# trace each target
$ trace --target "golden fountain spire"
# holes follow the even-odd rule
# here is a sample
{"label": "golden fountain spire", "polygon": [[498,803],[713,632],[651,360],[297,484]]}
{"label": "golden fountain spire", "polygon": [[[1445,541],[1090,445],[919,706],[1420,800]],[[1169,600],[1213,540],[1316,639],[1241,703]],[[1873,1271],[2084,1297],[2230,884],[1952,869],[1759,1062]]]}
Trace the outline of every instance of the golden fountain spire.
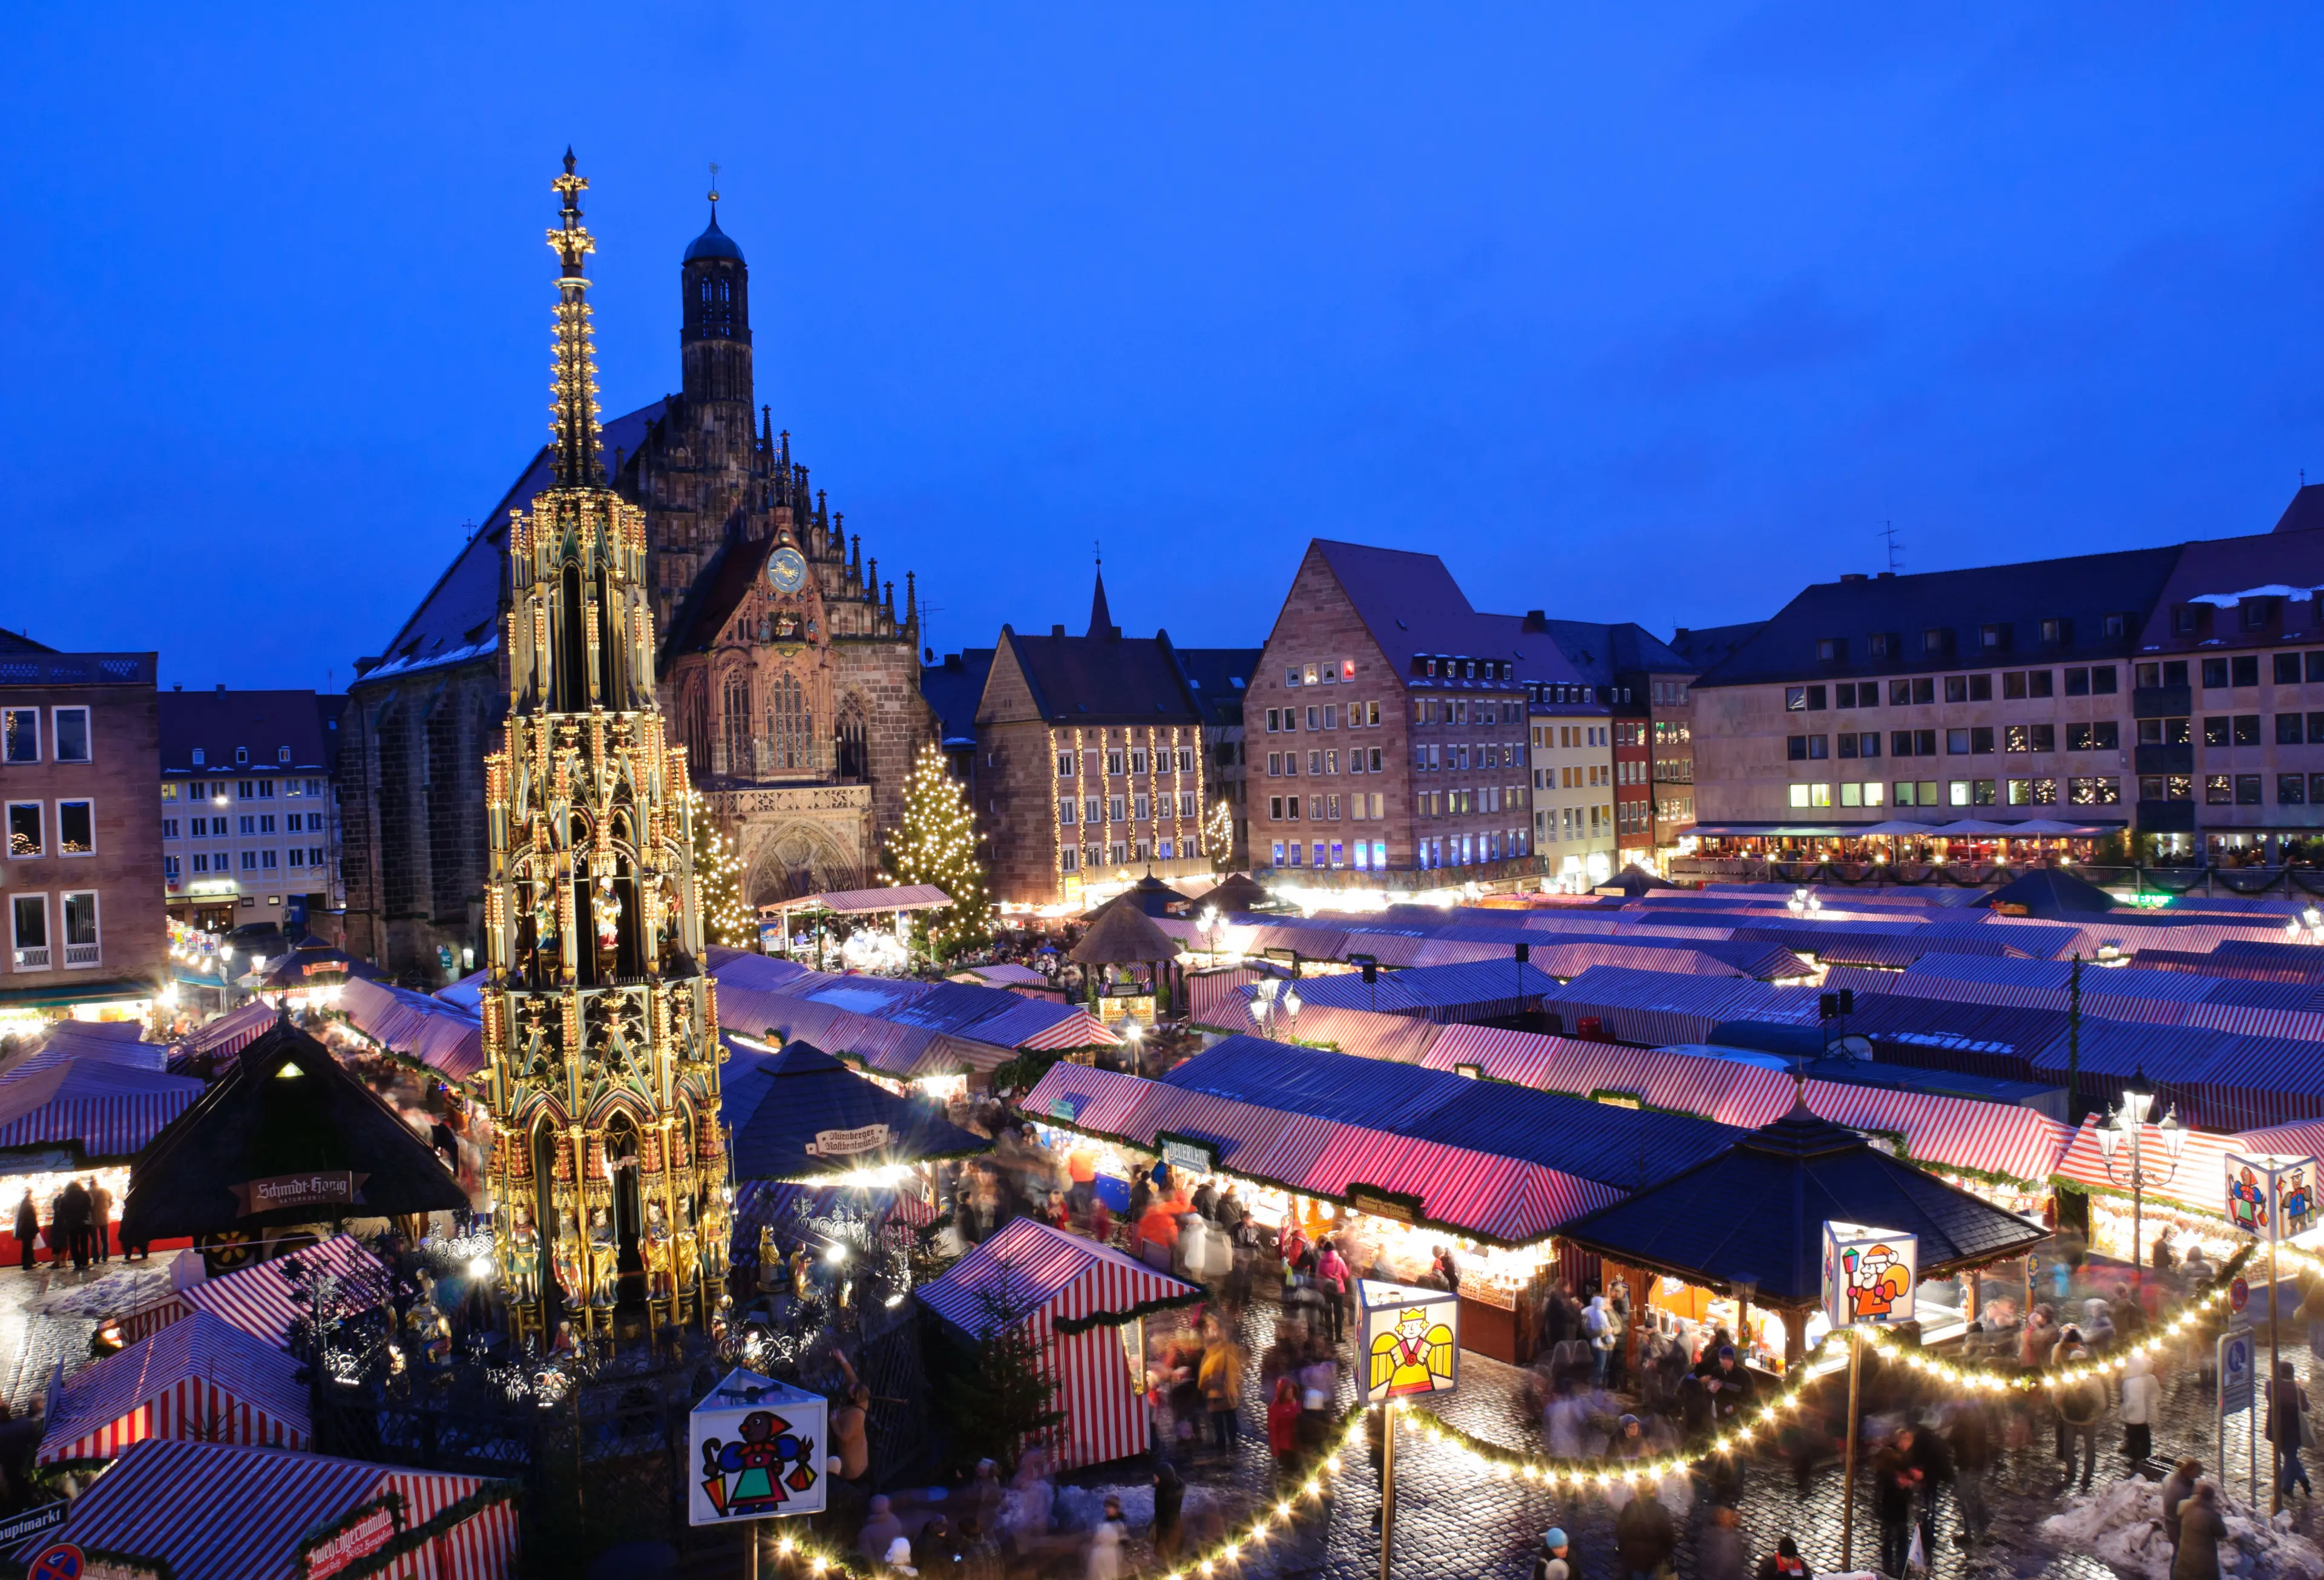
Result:
{"label": "golden fountain spire", "polygon": [[563,200],[559,225],[547,231],[548,243],[562,263],[554,347],[553,402],[557,484],[565,487],[592,487],[603,485],[600,413],[585,260],[595,249],[594,239],[583,226],[577,199],[589,183],[576,173],[576,158],[569,146],[563,159],[564,172],[551,183]]}

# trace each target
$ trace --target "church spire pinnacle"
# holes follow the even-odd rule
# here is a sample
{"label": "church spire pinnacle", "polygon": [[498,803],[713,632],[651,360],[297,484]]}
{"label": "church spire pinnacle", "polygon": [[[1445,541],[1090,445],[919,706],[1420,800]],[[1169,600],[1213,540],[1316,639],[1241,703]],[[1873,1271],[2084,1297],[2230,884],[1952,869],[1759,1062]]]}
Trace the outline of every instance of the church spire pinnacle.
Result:
{"label": "church spire pinnacle", "polygon": [[569,146],[563,160],[563,173],[551,183],[562,199],[559,226],[548,230],[548,241],[561,261],[552,387],[557,485],[567,487],[597,487],[604,484],[598,394],[584,262],[595,249],[594,239],[583,226],[577,198],[589,183],[576,173],[576,158]]}
{"label": "church spire pinnacle", "polygon": [[1119,628],[1113,625],[1102,579],[1101,550],[1096,557],[1096,569],[1090,623],[1087,637],[1101,638],[1120,635]]}

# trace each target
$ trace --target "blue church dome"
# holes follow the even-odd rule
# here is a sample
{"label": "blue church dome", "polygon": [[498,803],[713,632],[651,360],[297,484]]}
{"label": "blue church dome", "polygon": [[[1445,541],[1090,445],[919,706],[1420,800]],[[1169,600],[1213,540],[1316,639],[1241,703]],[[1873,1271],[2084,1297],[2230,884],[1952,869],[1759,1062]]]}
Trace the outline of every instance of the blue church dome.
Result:
{"label": "blue church dome", "polygon": [[707,228],[688,245],[682,262],[688,263],[704,259],[731,259],[739,263],[743,260],[742,253],[735,242],[723,232],[717,225],[714,208]]}

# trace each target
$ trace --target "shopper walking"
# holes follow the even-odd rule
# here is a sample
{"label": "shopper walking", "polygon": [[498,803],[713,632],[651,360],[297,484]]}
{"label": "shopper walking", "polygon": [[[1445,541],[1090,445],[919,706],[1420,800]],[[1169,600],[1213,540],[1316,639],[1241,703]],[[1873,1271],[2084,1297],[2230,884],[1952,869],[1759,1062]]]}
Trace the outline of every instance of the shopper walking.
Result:
{"label": "shopper walking", "polygon": [[2126,1430],[2124,1452],[2134,1470],[2151,1457],[2153,1452],[2152,1424],[2161,1401],[2161,1384],[2153,1375],[2150,1357],[2144,1353],[2133,1354],[2127,1362],[2121,1385],[2121,1414]]}
{"label": "shopper walking", "polygon": [[2220,1580],[2218,1545],[2227,1532],[2218,1506],[2217,1487],[2208,1482],[2200,1482],[2180,1507],[2180,1538],[2171,1567],[2172,1580]]}
{"label": "shopper walking", "polygon": [[1881,1571],[1894,1580],[1904,1580],[1913,1533],[1919,1474],[1912,1465],[1913,1433],[1908,1429],[1899,1431],[1875,1456],[1873,1464],[1875,1514],[1879,1529]]}
{"label": "shopper walking", "polygon": [[2181,1458],[2162,1485],[2161,1502],[2163,1530],[2175,1558],[2180,1543],[2181,1505],[2192,1493],[2202,1474],[2200,1461],[2191,1458]]}
{"label": "shopper walking", "polygon": [[[2065,1468],[2065,1485],[2073,1484],[2077,1451],[2080,1456],[2080,1491],[2089,1492],[2096,1462],[2100,1422],[2107,1406],[2102,1385],[2094,1378],[2086,1378],[2058,1385],[2054,1391]],[[2089,1359],[2088,1350],[2076,1345],[2063,1358],[2070,1365],[2081,1365]]]}
{"label": "shopper walking", "polygon": [[34,1268],[36,1260],[36,1243],[39,1233],[38,1213],[32,1191],[28,1187],[17,1206],[14,1220],[14,1234],[19,1244],[20,1264],[23,1270],[30,1271]]}
{"label": "shopper walking", "polygon": [[2267,1437],[2279,1455],[2276,1485],[2279,1495],[2288,1498],[2295,1483],[2312,1498],[2314,1491],[2300,1457],[2309,1432],[2308,1401],[2296,1379],[2292,1363],[2280,1361],[2268,1397]]}
{"label": "shopper walking", "polygon": [[113,1199],[109,1192],[92,1176],[85,1180],[90,1200],[90,1230],[94,1260],[101,1263],[110,1261],[110,1227]]}

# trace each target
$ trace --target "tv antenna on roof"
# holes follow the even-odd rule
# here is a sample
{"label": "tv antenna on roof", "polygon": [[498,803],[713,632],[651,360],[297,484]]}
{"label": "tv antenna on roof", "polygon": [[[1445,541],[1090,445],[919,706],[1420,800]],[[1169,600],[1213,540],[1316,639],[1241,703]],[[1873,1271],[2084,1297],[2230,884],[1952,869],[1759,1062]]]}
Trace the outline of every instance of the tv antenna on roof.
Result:
{"label": "tv antenna on roof", "polygon": [[1880,531],[1886,541],[1889,573],[1894,574],[1902,571],[1902,550],[1904,546],[1897,541],[1893,520],[1885,522]]}

